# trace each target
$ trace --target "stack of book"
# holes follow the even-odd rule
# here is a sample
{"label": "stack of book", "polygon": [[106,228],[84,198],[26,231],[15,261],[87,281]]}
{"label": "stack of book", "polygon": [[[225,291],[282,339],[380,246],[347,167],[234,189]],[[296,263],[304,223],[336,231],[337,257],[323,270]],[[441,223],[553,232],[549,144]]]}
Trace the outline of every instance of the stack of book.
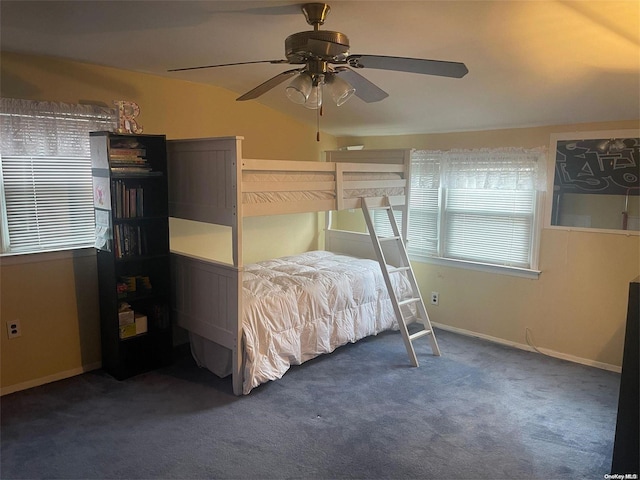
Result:
{"label": "stack of book", "polygon": [[134,174],[148,175],[153,171],[147,160],[146,155],[146,150],[143,145],[136,142],[113,142],[110,147],[109,159],[111,171],[115,173],[120,173],[129,175]]}
{"label": "stack of book", "polygon": [[112,172],[116,173],[131,174],[148,174],[152,170],[145,157],[146,154],[144,149],[132,149],[112,148],[110,155],[110,165]]}

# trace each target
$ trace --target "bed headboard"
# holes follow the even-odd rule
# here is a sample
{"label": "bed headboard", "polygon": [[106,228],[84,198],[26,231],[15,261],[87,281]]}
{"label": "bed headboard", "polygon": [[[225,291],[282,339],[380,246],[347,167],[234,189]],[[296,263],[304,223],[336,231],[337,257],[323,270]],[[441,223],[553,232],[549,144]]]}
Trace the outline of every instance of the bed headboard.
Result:
{"label": "bed headboard", "polygon": [[222,137],[216,138],[173,140],[167,141],[169,190],[169,216],[209,223],[232,226],[239,216],[237,209],[241,204],[236,197],[237,193],[236,187],[242,156],[241,144],[244,137]]}
{"label": "bed headboard", "polygon": [[229,137],[176,140],[167,140],[169,195],[169,216],[183,219],[228,226],[231,226],[233,265],[242,267],[242,209],[241,192],[237,187],[241,176],[242,144],[243,136]]}

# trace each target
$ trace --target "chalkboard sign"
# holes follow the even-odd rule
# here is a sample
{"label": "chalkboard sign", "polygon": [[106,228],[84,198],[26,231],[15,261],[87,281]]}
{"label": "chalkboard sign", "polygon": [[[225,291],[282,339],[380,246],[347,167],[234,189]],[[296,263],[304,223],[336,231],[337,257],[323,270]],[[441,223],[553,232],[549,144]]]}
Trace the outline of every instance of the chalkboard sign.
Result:
{"label": "chalkboard sign", "polygon": [[559,188],[562,193],[581,193],[619,195],[640,195],[640,138],[595,138],[593,139],[560,140],[556,142],[555,159],[555,180],[554,185]]}
{"label": "chalkboard sign", "polygon": [[604,230],[611,232],[623,231],[636,233],[640,231],[640,131],[635,129],[613,131],[559,133],[551,135],[549,162],[549,184],[547,213],[550,226]]}

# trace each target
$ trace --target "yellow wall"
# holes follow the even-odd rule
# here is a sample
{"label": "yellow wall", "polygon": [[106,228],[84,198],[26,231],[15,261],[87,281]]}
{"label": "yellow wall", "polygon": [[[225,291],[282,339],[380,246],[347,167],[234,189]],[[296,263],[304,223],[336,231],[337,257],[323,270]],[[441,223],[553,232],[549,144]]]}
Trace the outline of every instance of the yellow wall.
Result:
{"label": "yellow wall", "polygon": [[[542,273],[537,280],[415,262],[414,269],[423,294],[427,298],[431,291],[439,291],[439,306],[427,306],[432,322],[521,345],[527,345],[526,328],[530,330],[530,338],[537,346],[560,356],[591,364],[621,366],[629,282],[640,274],[640,236],[588,232],[545,227],[542,232],[539,267]],[[346,138],[338,139],[340,146],[361,144],[368,148],[410,148],[439,150],[480,148],[549,146],[551,133],[639,128],[639,121],[603,123],[473,132],[383,137]],[[357,215],[347,213],[340,219],[358,227]]]}
{"label": "yellow wall", "polygon": [[[100,358],[100,333],[99,329],[96,263],[95,254],[86,256],[52,255],[45,261],[28,261],[23,258],[19,264],[7,264],[5,258],[0,262],[0,294],[2,326],[1,345],[2,388],[13,385],[32,382],[41,383],[37,379],[59,379],[60,372],[81,373],[83,365],[89,368],[99,366]],[[19,318],[23,336],[10,340],[6,339],[5,322]]]}
{"label": "yellow wall", "polygon": [[[214,136],[244,136],[243,153],[248,158],[320,160],[324,150],[336,148],[335,138],[324,134],[317,143],[315,129],[255,102],[235,102],[236,94],[220,88],[155,76],[57,59],[2,52],[1,61],[0,96],[73,103],[87,102],[110,105],[115,100],[129,100],[140,104],[141,113],[138,119],[147,134],[166,134],[168,138],[194,138]],[[52,255],[30,255],[28,259],[0,259],[0,314],[2,318],[0,385],[3,393],[78,373],[99,364],[101,356],[100,351],[97,286],[95,255],[76,256]],[[245,257],[249,259],[281,254],[284,248],[301,251],[312,247],[318,236],[316,216],[303,215],[269,221],[265,219],[252,220],[245,227]],[[172,244],[187,245],[194,239],[203,251],[210,245],[201,235],[207,226],[196,225],[172,230]],[[8,341],[3,322],[20,318],[23,333],[21,337]],[[270,239],[287,238],[286,244],[266,240],[262,231],[266,228]]]}
{"label": "yellow wall", "polygon": [[[317,214],[311,213],[246,218],[243,222],[243,264],[249,264],[268,259],[305,252],[317,248],[321,244],[320,238],[324,225]],[[231,228],[170,217],[171,251],[190,254],[206,259],[233,264],[231,232]]]}

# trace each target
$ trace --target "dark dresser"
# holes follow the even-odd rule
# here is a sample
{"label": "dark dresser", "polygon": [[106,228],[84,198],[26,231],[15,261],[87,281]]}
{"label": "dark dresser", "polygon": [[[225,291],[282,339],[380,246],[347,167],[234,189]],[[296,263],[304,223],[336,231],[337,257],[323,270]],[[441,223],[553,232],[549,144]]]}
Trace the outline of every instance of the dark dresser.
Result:
{"label": "dark dresser", "polygon": [[614,446],[612,462],[612,474],[639,474],[639,414],[640,410],[639,393],[639,380],[640,376],[639,365],[639,331],[640,311],[639,307],[640,287],[640,276],[629,284],[629,294],[622,369]]}

